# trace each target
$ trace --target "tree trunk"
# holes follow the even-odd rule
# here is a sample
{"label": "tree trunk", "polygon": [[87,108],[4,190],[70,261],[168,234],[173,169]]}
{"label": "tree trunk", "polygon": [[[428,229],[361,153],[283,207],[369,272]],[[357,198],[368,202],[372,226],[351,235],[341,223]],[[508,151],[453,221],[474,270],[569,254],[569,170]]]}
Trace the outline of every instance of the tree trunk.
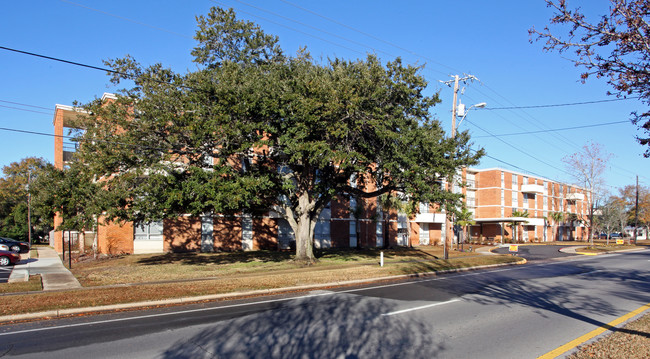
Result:
{"label": "tree trunk", "polygon": [[83,254],[85,249],[85,230],[83,230],[79,233],[78,240],[78,249],[80,254]]}
{"label": "tree trunk", "polygon": [[308,214],[303,214],[296,220],[296,228],[293,228],[296,238],[296,253],[295,260],[298,261],[310,264],[316,261],[313,252],[312,229],[310,218]]}

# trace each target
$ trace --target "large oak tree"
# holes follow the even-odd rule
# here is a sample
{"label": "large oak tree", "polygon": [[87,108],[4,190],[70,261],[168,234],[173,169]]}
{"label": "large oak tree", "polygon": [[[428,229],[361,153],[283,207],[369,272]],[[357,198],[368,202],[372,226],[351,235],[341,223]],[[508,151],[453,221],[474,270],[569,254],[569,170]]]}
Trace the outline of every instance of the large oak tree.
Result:
{"label": "large oak tree", "polygon": [[213,7],[208,15],[198,17],[197,46],[192,53],[200,69],[184,74],[176,73],[160,64],[144,67],[129,57],[106,61],[116,71],[111,74],[115,82],[132,81],[134,86],[121,92],[116,101],[108,103],[98,100],[86,106],[91,116],[83,120],[82,146],[78,157],[113,195],[114,203],[105,202],[105,216],[145,222],[186,213],[262,213],[271,209],[288,221],[296,236],[296,259],[312,262],[314,226],[323,208],[334,198],[371,198],[386,194],[414,203],[423,202],[444,204],[448,211],[458,207],[460,196],[444,190],[440,183],[462,166],[475,164],[484,151],[470,151],[467,132],[447,139],[440,123],[431,117],[430,110],[440,99],[425,94],[426,81],[419,73],[420,68],[404,65],[399,59],[384,64],[374,55],[361,60],[332,59],[323,63],[314,61],[304,49],[294,56],[284,56],[275,37],[266,34],[254,24],[236,19],[234,12]]}

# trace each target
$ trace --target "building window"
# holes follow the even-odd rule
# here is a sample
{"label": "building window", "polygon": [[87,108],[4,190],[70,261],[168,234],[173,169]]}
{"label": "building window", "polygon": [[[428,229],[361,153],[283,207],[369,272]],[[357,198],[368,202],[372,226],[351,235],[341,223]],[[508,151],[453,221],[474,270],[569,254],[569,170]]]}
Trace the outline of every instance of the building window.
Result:
{"label": "building window", "polygon": [[419,203],[419,211],[421,214],[428,213],[429,213],[429,204],[427,203]]}
{"label": "building window", "polygon": [[143,223],[139,223],[135,225],[134,240],[163,240],[163,221],[157,221],[155,222]]}
{"label": "building window", "polygon": [[428,245],[429,243],[429,223],[420,223],[420,232],[419,230],[420,244],[423,245]]}
{"label": "building window", "polygon": [[522,206],[524,209],[528,209],[528,195],[527,193],[523,193],[523,201]]}

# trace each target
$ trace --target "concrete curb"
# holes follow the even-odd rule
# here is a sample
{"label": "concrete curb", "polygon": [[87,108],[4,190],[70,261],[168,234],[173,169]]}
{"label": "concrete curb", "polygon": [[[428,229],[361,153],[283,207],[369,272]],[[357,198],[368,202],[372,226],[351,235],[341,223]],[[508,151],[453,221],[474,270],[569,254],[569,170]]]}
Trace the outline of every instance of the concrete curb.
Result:
{"label": "concrete curb", "polygon": [[609,251],[592,253],[590,252],[579,252],[579,248],[583,248],[586,246],[582,246],[575,248],[575,254],[594,256],[608,254],[626,252],[630,252],[635,251],[644,250],[647,248],[634,248],[621,250]]}
{"label": "concrete curb", "polygon": [[[23,259],[21,254],[21,261],[25,260],[27,262],[23,264],[17,264],[12,270],[12,272],[8,280],[8,283],[21,282],[27,282],[29,279],[29,272],[31,260],[31,250],[27,254],[25,259]],[[17,269],[16,266],[21,266]]]}
{"label": "concrete curb", "polygon": [[92,307],[61,309],[40,312],[0,316],[0,323],[28,320],[55,318],[87,313],[106,312],[120,310],[152,307],[170,305],[188,304],[193,302],[210,301],[228,299],[235,299],[245,297],[278,294],[299,291],[315,290],[359,284],[368,284],[376,282],[389,281],[404,279],[425,277],[476,270],[493,268],[507,266],[522,265],[528,262],[522,257],[521,260],[513,263],[495,264],[433,272],[428,272],[363,279],[358,279],[345,281],[294,286],[288,287],[217,294],[189,297],[176,298],[141,302],[125,303]]}

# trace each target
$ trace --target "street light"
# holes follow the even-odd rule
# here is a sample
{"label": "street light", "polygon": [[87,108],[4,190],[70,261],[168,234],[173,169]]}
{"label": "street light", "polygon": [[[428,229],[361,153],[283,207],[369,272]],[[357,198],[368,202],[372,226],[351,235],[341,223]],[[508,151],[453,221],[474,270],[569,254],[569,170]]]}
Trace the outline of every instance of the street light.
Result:
{"label": "street light", "polygon": [[[461,103],[460,104],[460,100],[459,103],[457,107],[457,116],[460,116],[461,118],[454,132],[458,129],[469,112],[472,108],[482,108],[486,107],[487,104],[484,102],[480,102],[482,103],[475,104],[466,109],[465,110],[465,105]],[[452,136],[455,136],[455,133],[452,133]]]}
{"label": "street light", "polygon": [[[464,104],[460,103],[460,99],[456,104],[458,86],[456,79],[452,112],[452,128],[451,137],[455,138],[456,133],[459,126],[472,108],[484,108],[487,104],[483,102],[473,105],[466,109]],[[447,240],[445,237],[443,248],[443,258],[448,260]],[[453,243],[455,223],[455,220],[452,216],[451,220],[452,240],[452,246],[453,248]],[[453,174],[450,180],[450,185],[452,192],[454,187],[454,177]],[[460,121],[458,122],[458,126],[456,126],[456,119],[457,115],[461,117]]]}

